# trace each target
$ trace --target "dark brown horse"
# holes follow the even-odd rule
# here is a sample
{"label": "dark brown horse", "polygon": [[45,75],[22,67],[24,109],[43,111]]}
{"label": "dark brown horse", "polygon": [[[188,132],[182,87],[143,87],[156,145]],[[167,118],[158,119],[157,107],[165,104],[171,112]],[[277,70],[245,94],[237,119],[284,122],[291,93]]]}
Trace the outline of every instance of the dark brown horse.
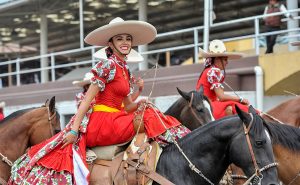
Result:
{"label": "dark brown horse", "polygon": [[191,130],[193,130],[209,122],[214,120],[212,113],[212,109],[210,103],[210,102],[207,97],[203,94],[203,86],[201,86],[199,91],[195,91],[185,92],[177,88],[178,91],[181,96],[174,104],[170,106],[170,107],[165,113],[166,115],[170,115],[174,117],[182,123],[188,128]]}
{"label": "dark brown horse", "polygon": [[[292,149],[284,145],[283,146],[278,144],[273,144],[273,148],[275,157],[279,164],[278,168],[279,176],[280,180],[285,184],[290,185],[295,185],[300,184],[300,146],[296,150],[294,146]],[[291,99],[282,103],[268,111],[266,115],[262,115],[264,119],[274,122],[276,120],[280,120],[278,121],[285,123],[283,124],[294,126],[300,128],[300,97],[295,98]],[[293,138],[288,138],[289,140],[293,139],[295,141],[289,141],[292,142],[299,143],[300,133],[300,129],[291,130],[291,133],[287,132],[281,136],[284,138],[283,136],[293,134],[296,130],[298,135]],[[237,174],[238,177],[243,177],[243,174],[241,170],[233,167],[234,178]],[[240,185],[246,181],[242,178],[234,179],[234,185]],[[284,142],[287,143],[287,141]],[[281,126],[276,126],[279,127]]]}
{"label": "dark brown horse", "polygon": [[47,101],[44,106],[37,108],[31,108],[17,111],[13,113],[0,122],[0,180],[0,184],[5,184],[5,181],[7,181],[10,175],[11,163],[24,154],[27,148],[33,145],[40,143],[54,135],[56,132],[60,131],[60,126],[59,115],[56,111],[55,106],[55,97],[52,97],[49,103]]}

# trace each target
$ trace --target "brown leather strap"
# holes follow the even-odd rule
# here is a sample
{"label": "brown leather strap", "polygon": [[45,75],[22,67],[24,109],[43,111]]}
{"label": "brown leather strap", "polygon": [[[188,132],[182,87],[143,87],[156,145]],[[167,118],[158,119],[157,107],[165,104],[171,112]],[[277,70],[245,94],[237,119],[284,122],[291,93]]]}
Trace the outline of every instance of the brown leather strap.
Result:
{"label": "brown leather strap", "polygon": [[112,161],[104,160],[100,159],[96,159],[93,163],[94,164],[105,166],[110,167],[112,166]]}
{"label": "brown leather strap", "polygon": [[175,185],[175,184],[169,181],[169,180],[157,173],[145,166],[130,160],[126,160],[127,164],[128,164],[133,167],[137,169],[141,174],[145,175],[158,183],[162,185]]}
{"label": "brown leather strap", "polygon": [[126,177],[127,181],[127,185],[134,185],[138,184],[137,181],[137,176],[136,172],[137,172],[136,168],[132,167],[134,166],[128,165],[127,169],[126,167],[127,175],[127,179]]}
{"label": "brown leather strap", "polygon": [[123,158],[124,152],[120,153],[120,154],[116,156],[117,157],[113,159],[110,167],[112,178],[114,180],[120,166]]}

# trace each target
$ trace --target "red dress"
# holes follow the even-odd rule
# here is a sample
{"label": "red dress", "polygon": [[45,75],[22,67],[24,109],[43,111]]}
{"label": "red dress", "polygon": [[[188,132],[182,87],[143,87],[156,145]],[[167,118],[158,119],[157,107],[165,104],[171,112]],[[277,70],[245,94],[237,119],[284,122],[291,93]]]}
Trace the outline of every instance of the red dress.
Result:
{"label": "red dress", "polygon": [[0,121],[4,119],[4,114],[2,113],[0,113]]}
{"label": "red dress", "polygon": [[[125,62],[113,55],[111,58],[113,62],[108,66],[100,62],[92,69],[92,73],[96,76],[92,79],[92,83],[98,84],[101,90],[96,96],[95,99],[97,105],[103,105],[120,110],[119,112],[106,112],[98,111],[91,114],[87,132],[87,146],[90,147],[116,144],[125,142],[131,140],[135,134],[133,123],[134,114],[125,112],[121,107],[124,98],[131,93],[131,86],[130,82],[131,76],[126,66],[127,66]],[[144,116],[144,123],[147,136],[151,138],[158,136],[166,131],[152,109],[146,109]],[[167,127],[168,128],[180,125],[180,123],[174,118],[170,116],[162,117]],[[113,77],[109,76],[112,71],[116,71]]]}
{"label": "red dress", "polygon": [[243,110],[243,111],[248,112],[248,106],[242,104],[238,102],[227,100],[229,101],[219,101],[216,94],[214,90],[214,88],[224,88],[222,84],[224,80],[224,76],[222,73],[220,69],[214,66],[210,66],[204,70],[202,74],[199,78],[196,86],[196,90],[200,90],[199,89],[202,84],[204,91],[204,95],[208,97],[211,102],[211,103],[213,110],[213,115],[215,119],[219,119],[224,117],[226,116],[225,111],[225,110],[228,106],[232,106],[233,112],[235,115],[236,113],[235,105],[239,105],[237,106]]}

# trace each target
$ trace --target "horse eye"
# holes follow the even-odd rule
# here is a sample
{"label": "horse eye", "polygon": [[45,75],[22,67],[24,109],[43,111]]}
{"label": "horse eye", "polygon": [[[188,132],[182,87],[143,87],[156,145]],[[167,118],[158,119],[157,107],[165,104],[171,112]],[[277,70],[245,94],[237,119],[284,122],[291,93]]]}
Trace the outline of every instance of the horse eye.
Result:
{"label": "horse eye", "polygon": [[266,140],[256,140],[255,143],[256,146],[259,147],[263,146],[266,142]]}
{"label": "horse eye", "polygon": [[198,108],[197,111],[199,112],[203,112],[203,108]]}

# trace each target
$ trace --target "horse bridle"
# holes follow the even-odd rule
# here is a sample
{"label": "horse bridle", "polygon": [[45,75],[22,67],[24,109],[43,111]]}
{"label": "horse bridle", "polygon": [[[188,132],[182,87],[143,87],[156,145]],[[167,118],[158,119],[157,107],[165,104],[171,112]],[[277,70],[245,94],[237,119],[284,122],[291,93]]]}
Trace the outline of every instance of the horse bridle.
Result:
{"label": "horse bridle", "polygon": [[[259,167],[256,160],[252,146],[250,139],[249,132],[253,123],[253,117],[252,113],[250,113],[251,119],[248,129],[243,121],[243,123],[244,133],[246,137],[247,143],[251,156],[253,164],[254,164],[255,172],[247,181],[244,185],[249,185],[253,178],[254,183],[251,184],[261,184],[261,181],[263,177],[262,172],[267,170],[278,165],[278,163],[274,162],[270,164],[263,166],[265,167],[259,168]],[[195,164],[194,165],[186,155],[170,131],[169,133],[173,136],[171,137],[175,145],[186,160],[189,164],[190,169],[196,173],[200,176],[208,183],[211,185],[215,185],[202,173],[202,171],[197,168]],[[167,131],[169,131],[164,123],[159,116],[157,117],[161,120],[160,121]],[[191,101],[192,103],[193,97],[193,92],[192,94]],[[155,110],[154,112],[157,114],[157,113]],[[163,114],[162,114],[163,116],[165,115]],[[191,103],[190,104],[191,107]]]}
{"label": "horse bridle", "polygon": [[51,137],[55,135],[54,134],[52,122],[53,118],[56,116],[56,112],[55,110],[53,115],[50,115],[50,111],[49,106],[46,106],[45,104],[46,109],[47,107],[48,119],[49,124],[51,135]]}
{"label": "horse bridle", "polygon": [[252,113],[250,113],[251,119],[248,129],[243,121],[243,123],[244,134],[245,134],[248,147],[251,157],[255,169],[255,173],[244,183],[244,185],[251,184],[249,183],[254,179],[252,184],[261,184],[261,181],[263,178],[262,172],[278,165],[278,163],[274,162],[265,166],[261,168],[260,169],[257,163],[251,142],[249,134],[251,127],[253,123],[253,117]]}
{"label": "horse bridle", "polygon": [[194,97],[194,93],[192,92],[191,98],[189,104],[189,108],[190,108],[192,113],[196,119],[200,122],[201,126],[203,126],[203,124],[201,120],[199,118],[192,106],[193,99]]}

